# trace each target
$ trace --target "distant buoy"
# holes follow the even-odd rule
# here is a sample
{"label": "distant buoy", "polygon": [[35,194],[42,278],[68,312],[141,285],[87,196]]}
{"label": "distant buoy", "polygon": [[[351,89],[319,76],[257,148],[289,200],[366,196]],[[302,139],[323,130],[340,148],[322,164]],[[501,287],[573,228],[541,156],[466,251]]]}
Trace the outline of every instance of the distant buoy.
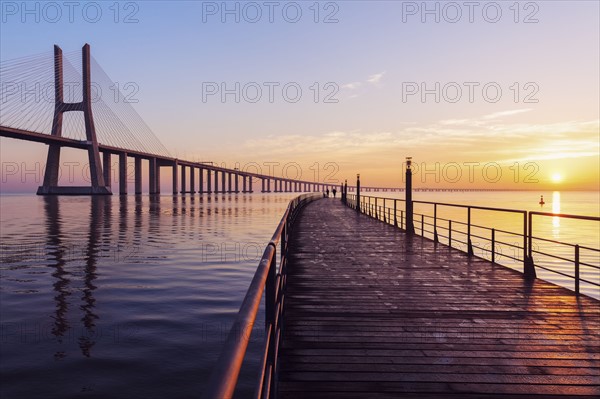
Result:
{"label": "distant buoy", "polygon": [[542,194],[539,202],[539,204],[543,206],[545,203],[543,196]]}

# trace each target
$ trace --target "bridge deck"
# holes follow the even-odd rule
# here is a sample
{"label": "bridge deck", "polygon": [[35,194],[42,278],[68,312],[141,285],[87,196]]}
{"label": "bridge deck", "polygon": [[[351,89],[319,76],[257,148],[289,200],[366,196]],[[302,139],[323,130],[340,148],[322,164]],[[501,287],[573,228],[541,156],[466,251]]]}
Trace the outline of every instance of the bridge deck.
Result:
{"label": "bridge deck", "polygon": [[279,396],[283,398],[448,397],[482,397],[539,395],[545,398],[555,395],[600,395],[600,378],[599,301],[583,296],[578,299],[571,291],[541,280],[527,284],[520,273],[478,258],[471,258],[461,252],[419,237],[410,238],[397,229],[356,213],[336,200],[322,200],[309,205],[302,213],[292,240],[284,321],[284,338],[280,353]]}

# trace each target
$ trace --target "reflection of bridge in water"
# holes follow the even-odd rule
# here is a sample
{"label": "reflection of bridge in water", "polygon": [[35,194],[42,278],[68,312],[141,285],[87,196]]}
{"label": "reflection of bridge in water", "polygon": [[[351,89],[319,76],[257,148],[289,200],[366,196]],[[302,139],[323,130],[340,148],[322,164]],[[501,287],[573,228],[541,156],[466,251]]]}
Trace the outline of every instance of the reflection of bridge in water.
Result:
{"label": "reflection of bridge in water", "polygon": [[[68,321],[69,305],[69,298],[72,293],[71,284],[74,276],[68,265],[79,259],[71,252],[71,248],[63,243],[62,223],[59,200],[56,196],[49,196],[44,199],[44,208],[46,220],[47,242],[51,262],[48,266],[54,268],[52,275],[55,279],[53,287],[56,294],[54,298],[55,302],[54,323],[51,331],[60,343],[71,327]],[[83,286],[81,298],[82,304],[79,309],[83,311],[82,321],[84,329],[78,339],[79,346],[84,356],[90,357],[92,348],[95,344],[94,338],[96,334],[96,321],[99,317],[94,313],[95,303],[94,292],[96,288],[95,283],[98,259],[101,254],[102,239],[102,229],[110,229],[110,216],[104,213],[110,211],[110,203],[104,197],[92,197],[91,204],[89,230],[83,255]],[[67,354],[59,351],[55,356],[59,359]]]}

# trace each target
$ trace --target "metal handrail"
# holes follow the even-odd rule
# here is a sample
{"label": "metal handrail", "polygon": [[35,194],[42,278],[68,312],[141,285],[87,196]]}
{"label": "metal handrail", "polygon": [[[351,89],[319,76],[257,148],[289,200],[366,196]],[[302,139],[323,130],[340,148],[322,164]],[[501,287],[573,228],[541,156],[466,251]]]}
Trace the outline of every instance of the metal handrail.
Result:
{"label": "metal handrail", "polygon": [[[280,323],[282,312],[283,290],[285,286],[288,242],[289,233],[300,210],[310,202],[322,198],[322,194],[309,193],[301,195],[291,200],[262,256],[256,271],[225,342],[224,347],[216,364],[209,382],[208,388],[204,393],[204,397],[213,399],[231,398],[234,393],[241,368],[259,308],[263,293],[265,293],[265,329],[266,333],[261,362],[261,370],[254,398],[269,398],[274,396],[277,367],[277,355],[281,331]],[[277,267],[277,247],[279,243],[281,250],[279,269]]]}
{"label": "metal handrail", "polygon": [[[571,219],[593,221],[600,221],[600,217],[587,216],[581,215],[564,214],[544,212],[534,211],[530,211],[528,214],[528,225],[529,255],[531,259],[533,252],[531,246],[534,239],[538,240],[542,239],[534,236],[533,235],[533,217],[535,216],[568,218]],[[575,291],[578,295],[580,292],[580,280],[596,286],[600,287],[600,284],[583,279],[580,276],[580,249],[583,248],[597,252],[600,252],[600,250],[595,248],[583,247],[577,244],[574,247],[574,257],[573,261],[574,265],[574,276],[566,276],[574,279],[575,287]],[[556,244],[568,245],[570,244],[558,241],[551,241]],[[564,275],[563,273],[545,268],[543,268],[558,274]],[[552,255],[543,253],[546,256],[557,257]],[[540,254],[542,253],[538,251],[534,251]],[[598,269],[598,266],[593,268]]]}
{"label": "metal handrail", "polygon": [[[523,262],[525,275],[535,276],[535,266],[575,280],[575,291],[578,295],[580,291],[579,282],[583,281],[596,286],[600,286],[597,282],[592,282],[580,277],[580,266],[585,266],[595,270],[600,269],[598,266],[580,260],[580,250],[600,252],[599,248],[592,247],[539,237],[533,236],[533,216],[556,217],[600,222],[600,217],[566,214],[562,214],[480,206],[412,200],[413,203],[431,205],[435,208],[433,216],[413,212],[413,216],[420,216],[420,220],[415,218],[415,233],[425,237],[425,233],[434,235],[434,242],[439,243],[439,236],[448,239],[448,246],[452,247],[453,242],[467,245],[467,251],[468,255],[474,255],[473,247],[491,253],[491,261],[495,263],[496,255],[508,258],[518,262]],[[359,206],[361,212],[379,220],[383,220],[400,228],[404,227],[402,221],[404,211],[400,210],[401,221],[398,225],[397,202],[407,202],[403,199],[377,197],[364,195],[360,195],[360,204],[356,204],[356,195],[348,194],[347,205],[355,209]],[[480,210],[518,214],[523,216],[523,232],[519,233],[478,225],[471,222],[471,210]],[[533,257],[534,253],[574,264],[574,276],[540,265],[534,265]],[[534,248],[534,241],[541,241],[570,247],[574,249],[574,257],[570,259],[544,252]],[[448,219],[437,216],[437,208],[442,206],[467,209],[467,222]],[[518,245],[498,240],[494,237],[497,232],[523,238],[523,245]],[[522,251],[522,257],[512,256],[495,251],[497,243]],[[472,237],[490,241],[491,249],[475,245],[471,241]],[[480,235],[471,233],[471,228],[476,228],[491,231],[491,237],[487,238]],[[452,237],[452,233],[468,237],[466,242]],[[466,231],[451,228],[453,224],[467,227]],[[447,231],[448,235],[438,234],[438,229]],[[393,207],[386,207],[387,200],[393,202]],[[448,222],[448,226],[438,225],[439,221]],[[433,226],[433,231],[425,228],[425,226]],[[379,201],[383,201],[383,207],[379,206]],[[393,208],[393,214],[389,214]]]}

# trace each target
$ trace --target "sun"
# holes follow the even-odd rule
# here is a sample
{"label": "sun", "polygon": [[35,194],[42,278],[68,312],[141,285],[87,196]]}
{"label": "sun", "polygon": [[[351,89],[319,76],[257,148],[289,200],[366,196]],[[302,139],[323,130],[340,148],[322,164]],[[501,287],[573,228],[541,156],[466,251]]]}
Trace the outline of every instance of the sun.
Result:
{"label": "sun", "polygon": [[554,183],[558,183],[562,182],[563,178],[563,176],[559,173],[554,173],[551,177],[552,182]]}

